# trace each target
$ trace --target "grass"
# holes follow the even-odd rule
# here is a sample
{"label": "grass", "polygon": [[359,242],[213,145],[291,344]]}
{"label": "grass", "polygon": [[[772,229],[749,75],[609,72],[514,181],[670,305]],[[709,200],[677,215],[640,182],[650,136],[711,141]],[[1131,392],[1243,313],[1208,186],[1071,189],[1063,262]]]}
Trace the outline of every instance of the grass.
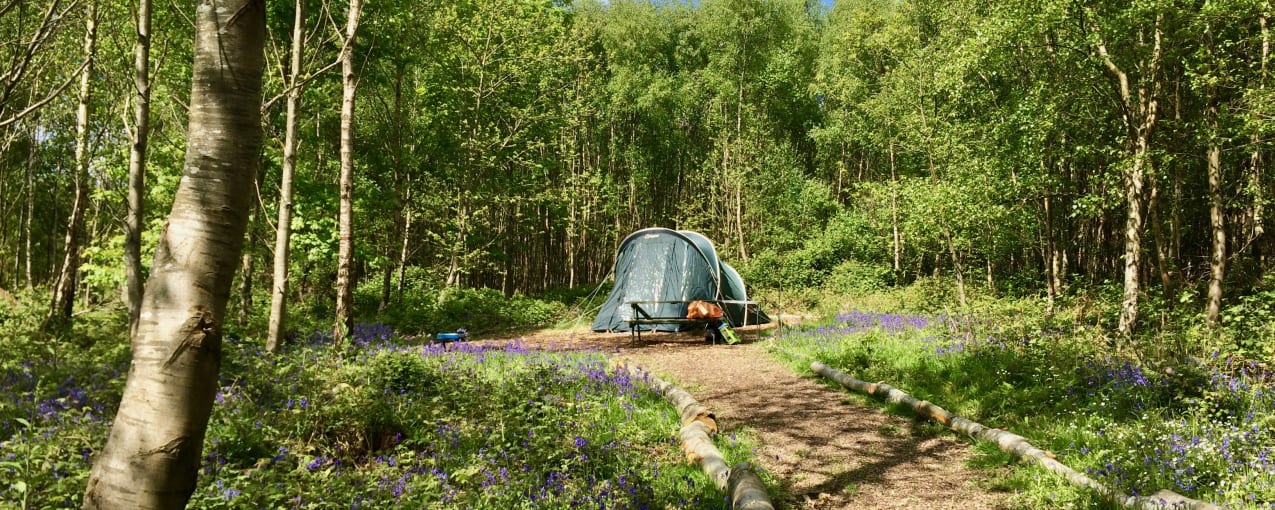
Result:
{"label": "grass", "polygon": [[[774,352],[796,370],[809,373],[809,357],[864,380],[883,381],[988,426],[1006,428],[1057,454],[1060,461],[1101,481],[1133,494],[1148,495],[1162,489],[1236,508],[1266,508],[1275,506],[1275,399],[1269,388],[1270,374],[1256,364],[1220,356],[1151,360],[1121,355],[1102,338],[1092,336],[1083,329],[1049,329],[1018,310],[1012,314],[987,313],[959,317],[937,314],[845,312],[823,325],[790,332],[776,340]],[[1014,492],[1012,503],[1025,508],[1103,508],[1107,503],[1035,467],[1022,466],[990,445],[980,445],[974,465],[998,473],[990,485]]]}
{"label": "grass", "polygon": [[[219,391],[204,446],[205,457],[190,508],[634,508],[724,508],[724,500],[698,468],[684,463],[676,438],[678,419],[672,407],[642,383],[608,371],[606,358],[599,353],[534,351],[515,343],[493,348],[462,344],[406,346],[389,326],[364,324],[353,331],[354,344],[338,357],[320,332],[292,344],[279,356],[266,356],[257,340],[227,338]],[[93,454],[101,448],[120,397],[128,349],[116,332],[91,341],[78,351],[68,339],[44,344],[33,338],[7,339],[0,364],[0,508],[78,508]],[[748,435],[720,437],[718,446],[731,461],[752,460],[755,444]],[[42,344],[61,356],[40,355]]]}

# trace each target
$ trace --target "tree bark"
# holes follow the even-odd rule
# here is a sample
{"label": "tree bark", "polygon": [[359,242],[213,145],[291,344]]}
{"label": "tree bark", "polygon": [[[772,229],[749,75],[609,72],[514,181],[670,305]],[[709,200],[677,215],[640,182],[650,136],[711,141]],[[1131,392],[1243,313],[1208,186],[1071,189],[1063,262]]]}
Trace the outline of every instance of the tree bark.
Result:
{"label": "tree bark", "polygon": [[265,2],[261,0],[202,0],[198,2],[187,150],[183,175],[155,255],[153,269],[146,286],[137,331],[132,338],[132,363],[119,409],[106,444],[90,473],[84,500],[86,509],[143,509],[184,507],[195,488],[204,436],[218,384],[222,328],[238,256],[243,244],[253,184],[260,160],[261,138],[260,114],[265,34]]}
{"label": "tree bark", "polygon": [[[1250,241],[1254,247],[1253,252],[1260,268],[1264,266],[1262,243],[1261,239],[1264,233],[1264,195],[1262,141],[1260,132],[1256,130],[1251,134],[1250,175],[1249,187],[1252,194],[1250,209],[1250,221],[1251,225],[1249,232]],[[1267,63],[1270,53],[1270,38],[1268,22],[1268,13],[1264,10],[1260,17],[1261,42],[1260,67],[1257,86],[1259,91],[1264,90],[1266,85],[1267,69]]]}
{"label": "tree bark", "polygon": [[341,55],[343,86],[340,137],[340,178],[339,191],[340,209],[338,222],[339,234],[338,263],[336,281],[336,304],[333,343],[338,346],[342,345],[353,325],[352,308],[353,286],[350,276],[350,268],[353,256],[352,227],[352,205],[354,160],[353,147],[353,122],[357,81],[355,76],[354,47],[361,10],[361,0],[351,0],[349,4],[345,37]]}
{"label": "tree bark", "polygon": [[299,79],[301,71],[304,48],[305,28],[305,1],[297,0],[295,4],[295,14],[290,55],[290,67],[286,105],[285,135],[275,242],[274,248],[270,315],[268,320],[266,350],[274,354],[279,352],[286,319],[288,281],[289,249],[292,226],[293,194],[293,183],[296,164],[299,101],[302,89]]}
{"label": "tree bark", "polygon": [[39,147],[38,138],[38,123],[33,123],[31,134],[29,153],[26,168],[26,212],[23,227],[25,236],[24,253],[26,287],[29,291],[34,288],[32,235],[33,236],[32,220],[35,210],[35,197],[34,176]]}
{"label": "tree bark", "polygon": [[1169,254],[1171,241],[1164,236],[1163,229],[1163,219],[1160,213],[1162,209],[1160,189],[1156,179],[1147,180],[1149,189],[1148,214],[1156,252],[1158,272],[1160,277],[1166,306],[1173,309],[1177,292],[1174,275],[1175,271],[1175,265]]}
{"label": "tree bark", "polygon": [[1047,311],[1052,314],[1060,289],[1059,269],[1057,245],[1054,226],[1054,214],[1051,194],[1047,193],[1043,196],[1044,220],[1047,253],[1045,259],[1047,278]]}
{"label": "tree bark", "polygon": [[1132,336],[1137,322],[1139,294],[1140,294],[1141,230],[1143,222],[1143,190],[1152,134],[1156,123],[1160,83],[1157,76],[1161,57],[1162,17],[1157,15],[1153,28],[1153,46],[1143,65],[1138,66],[1145,71],[1134,98],[1128,74],[1116,64],[1110,56],[1104,41],[1100,38],[1096,44],[1096,49],[1107,70],[1115,80],[1123,114],[1122,118],[1128,133],[1128,150],[1132,160],[1123,176],[1126,211],[1126,221],[1124,231],[1124,267],[1123,290],[1118,332],[1125,337]]}
{"label": "tree bark", "polygon": [[963,276],[963,266],[958,251],[957,251],[949,228],[944,224],[943,231],[944,239],[952,262],[957,285],[959,305],[963,308],[967,307],[967,296]]}
{"label": "tree bark", "polygon": [[898,184],[895,160],[895,151],[892,143],[889,150],[891,178],[890,198],[892,237],[893,269],[896,286],[902,277],[901,272],[901,264],[902,242],[899,224],[897,198],[898,200]]}
{"label": "tree bark", "polygon": [[1217,329],[1220,324],[1220,313],[1226,262],[1226,244],[1225,213],[1221,190],[1222,180],[1220,154],[1220,134],[1218,128],[1218,109],[1215,89],[1209,87],[1205,117],[1209,132],[1209,138],[1207,152],[1207,167],[1209,191],[1209,209],[1211,237],[1210,276],[1205,314],[1207,327]]}
{"label": "tree bark", "polygon": [[242,252],[239,285],[239,303],[238,318],[240,326],[248,326],[254,304],[253,295],[253,289],[256,258],[252,251],[259,241],[258,231],[252,227],[259,219],[259,215],[264,213],[260,200],[260,190],[264,175],[259,164],[252,188],[252,200],[249,206],[249,216],[247,228],[247,243]]}
{"label": "tree bark", "polygon": [[393,234],[386,236],[386,260],[383,275],[382,292],[377,312],[384,311],[390,304],[393,286],[392,281],[398,265],[392,263],[390,258],[395,240],[405,239],[409,212],[407,202],[410,193],[406,188],[410,182],[403,169],[403,153],[404,145],[403,132],[405,131],[403,105],[403,80],[406,66],[400,64],[395,71],[394,92],[394,110],[395,128],[393,152],[394,202],[395,207]]}
{"label": "tree bark", "polygon": [[68,225],[64,247],[63,262],[53,295],[54,301],[46,322],[53,323],[64,323],[69,321],[72,315],[77,287],[77,280],[80,255],[85,233],[85,212],[88,206],[90,185],[88,173],[89,162],[88,145],[88,131],[91,85],[91,79],[94,67],[97,38],[97,0],[90,0],[87,5],[85,34],[83,48],[87,63],[80,76],[79,99],[76,118],[75,173],[75,196]]}
{"label": "tree bark", "polygon": [[397,287],[396,291],[401,301],[405,283],[405,276],[409,251],[409,245],[413,216],[413,212],[411,207],[412,199],[412,195],[410,192],[410,176],[407,181],[409,192],[405,201],[404,222],[397,267],[398,277]]}
{"label": "tree bark", "polygon": [[151,0],[139,0],[136,17],[136,41],[134,49],[134,122],[130,154],[124,248],[127,303],[130,333],[135,332],[141,305],[143,279],[141,261],[141,233],[144,227],[144,199],[146,160],[149,130],[150,95],[149,58],[151,38]]}

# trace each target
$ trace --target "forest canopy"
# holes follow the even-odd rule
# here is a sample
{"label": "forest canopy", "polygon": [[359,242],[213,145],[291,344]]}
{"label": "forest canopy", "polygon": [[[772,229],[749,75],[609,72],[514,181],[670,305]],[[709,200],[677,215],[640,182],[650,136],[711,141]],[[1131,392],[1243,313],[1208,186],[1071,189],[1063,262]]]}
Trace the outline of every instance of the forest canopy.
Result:
{"label": "forest canopy", "polygon": [[[830,6],[794,0],[707,0],[702,2],[461,0],[437,3],[375,2],[364,8],[358,39],[345,44],[345,4],[316,2],[269,2],[262,166],[237,297],[249,317],[254,281],[268,281],[285,155],[287,96],[295,92],[295,190],[287,201],[291,217],[288,301],[327,313],[337,265],[342,76],[335,66],[343,48],[351,48],[359,99],[353,110],[353,281],[359,315],[391,307],[413,291],[490,288],[509,296],[598,283],[608,277],[616,242],[635,229],[654,226],[703,231],[753,286],[762,288],[868,290],[940,276],[951,280],[960,301],[976,290],[1053,299],[1095,291],[1124,310],[1111,324],[1125,334],[1136,330],[1138,308],[1186,306],[1208,324],[1256,325],[1252,302],[1268,295],[1270,173],[1265,171],[1275,102],[1268,89],[1269,5],[1258,1],[1109,3],[1105,2],[842,0]],[[129,155],[137,88],[132,58],[137,14],[125,4],[48,1],[9,3],[0,12],[1,59],[11,64],[0,80],[0,253],[3,288],[51,287],[62,280],[68,242],[82,246],[77,293],[83,304],[114,302],[124,287]],[[148,152],[140,238],[143,277],[178,180],[185,140],[193,27],[188,14],[167,3],[154,11]],[[76,78],[87,69],[86,118],[77,137]],[[85,18],[96,20],[96,49],[83,45]],[[83,238],[66,235],[77,210],[82,211]],[[84,140],[83,175],[77,169],[77,139]],[[304,41],[291,72],[289,47]]]}

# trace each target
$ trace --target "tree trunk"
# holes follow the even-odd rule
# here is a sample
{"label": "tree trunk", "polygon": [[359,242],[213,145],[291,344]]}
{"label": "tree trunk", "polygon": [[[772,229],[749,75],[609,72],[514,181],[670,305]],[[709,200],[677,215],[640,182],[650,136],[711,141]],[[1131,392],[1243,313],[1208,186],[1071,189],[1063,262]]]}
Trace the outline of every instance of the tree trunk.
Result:
{"label": "tree trunk", "polygon": [[29,291],[34,288],[32,235],[33,236],[32,220],[35,210],[35,198],[34,175],[38,152],[38,123],[33,123],[28,160],[26,167],[26,212],[23,227],[25,236],[24,253],[26,286]]}
{"label": "tree trunk", "polygon": [[1148,214],[1156,251],[1158,271],[1161,281],[1166,306],[1173,309],[1177,292],[1174,275],[1175,267],[1173,260],[1169,255],[1171,240],[1166,238],[1163,232],[1163,221],[1160,212],[1162,210],[1160,188],[1155,178],[1148,180],[1149,189]]}
{"label": "tree trunk", "polygon": [[1226,259],[1226,238],[1224,208],[1221,189],[1222,181],[1220,155],[1220,134],[1218,128],[1218,109],[1215,91],[1210,87],[1205,115],[1206,123],[1210,131],[1207,152],[1207,168],[1209,188],[1209,209],[1211,236],[1210,274],[1206,310],[1206,325],[1212,329],[1217,329],[1220,324],[1220,314]]}
{"label": "tree trunk", "polygon": [[406,208],[404,212],[404,222],[398,261],[398,280],[396,292],[401,301],[404,288],[406,268],[409,251],[409,244],[413,214],[411,207],[410,176],[408,180],[409,194],[406,201]]}
{"label": "tree trunk", "polygon": [[240,326],[246,326],[249,322],[253,305],[253,281],[255,269],[255,258],[252,253],[253,247],[259,242],[252,226],[256,216],[262,210],[255,205],[255,201],[250,207],[246,245],[242,251],[240,269],[239,302],[238,319]]}
{"label": "tree trunk", "polygon": [[1096,48],[1106,68],[1115,80],[1123,113],[1122,119],[1128,133],[1128,147],[1132,161],[1123,176],[1126,208],[1126,221],[1124,235],[1124,282],[1118,332],[1125,337],[1132,335],[1137,323],[1138,303],[1140,291],[1141,231],[1143,220],[1143,187],[1150,154],[1150,143],[1157,116],[1160,83],[1157,75],[1161,56],[1162,18],[1158,15],[1153,28],[1153,46],[1145,60],[1137,69],[1145,71],[1134,97],[1128,74],[1116,64],[1109,54],[1104,41],[1100,39],[1096,42]]}
{"label": "tree trunk", "polygon": [[88,133],[91,81],[94,66],[97,38],[97,0],[90,0],[87,6],[86,21],[86,30],[83,43],[83,50],[88,63],[84,68],[80,78],[79,100],[76,119],[75,172],[75,195],[65,240],[63,262],[53,295],[54,301],[46,322],[55,323],[66,323],[71,319],[77,287],[77,280],[80,255],[85,235],[85,212],[88,206],[90,185],[88,173],[89,162],[88,145]]}
{"label": "tree trunk", "polygon": [[268,318],[266,351],[277,354],[281,347],[281,340],[286,320],[290,236],[292,228],[293,181],[296,164],[298,111],[301,92],[300,76],[304,49],[305,27],[305,1],[297,0],[295,4],[295,14],[290,55],[290,72],[287,86],[285,131],[276,234],[274,249],[270,314]]}
{"label": "tree trunk", "polygon": [[247,243],[242,252],[240,274],[238,321],[241,326],[248,326],[254,304],[253,295],[253,287],[255,275],[255,258],[253,250],[260,241],[258,231],[252,227],[259,219],[259,215],[265,213],[260,201],[260,191],[264,176],[263,168],[259,165],[252,187],[252,200],[249,206],[249,216],[247,228]]}
{"label": "tree trunk", "polygon": [[1054,224],[1054,214],[1051,194],[1046,193],[1043,199],[1045,233],[1046,237],[1046,254],[1045,261],[1047,276],[1047,311],[1052,314],[1054,310],[1055,303],[1060,291],[1059,266],[1057,245]]}
{"label": "tree trunk", "polygon": [[133,133],[130,155],[124,247],[127,303],[130,333],[136,331],[142,296],[141,235],[144,225],[144,200],[146,157],[149,131],[150,92],[149,59],[151,36],[151,0],[139,0],[136,17],[136,41],[134,49],[134,78],[135,96]]}
{"label": "tree trunk", "polygon": [[[967,307],[967,298],[963,275],[963,265],[954,244],[949,228],[945,225],[943,228],[944,239],[952,262],[957,284],[959,304],[963,308]],[[938,266],[936,262],[936,271]]]}
{"label": "tree trunk", "polygon": [[[1258,263],[1258,268],[1264,268],[1263,252],[1261,239],[1264,233],[1264,194],[1262,146],[1261,133],[1256,129],[1251,136],[1252,151],[1250,155],[1250,178],[1249,187],[1252,194],[1250,209],[1250,241],[1254,247],[1253,253]],[[1259,91],[1264,90],[1267,72],[1267,63],[1270,53],[1270,39],[1268,21],[1268,13],[1264,11],[1260,18],[1260,25],[1262,45],[1257,87]]]}
{"label": "tree trunk", "polygon": [[1123,287],[1120,318],[1118,328],[1119,333],[1126,336],[1132,334],[1137,318],[1140,287],[1139,277],[1141,253],[1142,201],[1145,151],[1140,140],[1138,152],[1131,169],[1124,176],[1126,210],[1127,214],[1125,227]]}
{"label": "tree trunk", "polygon": [[899,224],[897,198],[898,198],[898,185],[895,160],[895,151],[892,143],[889,150],[891,178],[891,194],[890,198],[892,237],[893,269],[896,286],[901,278],[901,262],[902,242]]}
{"label": "tree trunk", "polygon": [[[399,241],[406,237],[407,207],[406,201],[410,194],[406,187],[410,182],[403,169],[403,151],[404,145],[403,132],[405,131],[403,109],[403,82],[405,67],[401,65],[396,68],[394,87],[394,114],[396,127],[394,137],[393,157],[394,197],[394,227]],[[378,307],[378,312],[386,310],[391,300],[393,276],[396,270],[396,265],[392,264],[390,257],[393,249],[394,235],[387,235],[386,243],[386,264],[384,268],[381,298]]]}
{"label": "tree trunk", "polygon": [[163,233],[157,246],[153,267],[145,290],[137,331],[132,338],[133,359],[120,406],[106,444],[91,470],[84,499],[85,509],[183,508],[195,488],[205,431],[218,385],[223,320],[239,253],[242,248],[254,181],[260,160],[261,138],[260,108],[265,32],[265,2],[261,0],[202,0],[198,3],[187,149],[184,171]]}
{"label": "tree trunk", "polygon": [[341,55],[343,86],[340,137],[340,164],[341,170],[339,189],[340,210],[338,219],[339,237],[338,263],[336,281],[336,308],[333,339],[334,345],[342,345],[353,326],[352,305],[353,284],[350,277],[350,268],[353,256],[352,225],[352,205],[354,161],[353,144],[353,128],[356,87],[354,47],[361,10],[361,0],[351,0],[349,4],[345,37]]}

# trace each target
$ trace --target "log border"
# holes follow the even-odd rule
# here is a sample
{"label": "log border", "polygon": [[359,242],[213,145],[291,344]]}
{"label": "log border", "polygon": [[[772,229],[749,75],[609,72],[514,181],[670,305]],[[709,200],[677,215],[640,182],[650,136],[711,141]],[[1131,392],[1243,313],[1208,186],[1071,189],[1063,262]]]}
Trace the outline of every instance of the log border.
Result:
{"label": "log border", "polygon": [[1090,489],[1124,507],[1142,510],[1184,509],[1191,510],[1221,510],[1225,508],[1216,504],[1197,500],[1163,489],[1150,496],[1130,496],[1097,481],[1057,461],[1051,453],[1035,447],[1023,437],[1001,429],[991,428],[956,415],[930,402],[918,399],[885,383],[870,383],[860,380],[817,361],[812,361],[810,365],[811,370],[836,382],[848,389],[883,398],[888,403],[906,405],[921,416],[939,423],[954,431],[997,444],[999,449],[1029,462],[1035,462],[1045,469],[1058,475],[1073,484]]}
{"label": "log border", "polygon": [[629,375],[632,379],[643,381],[672,404],[679,413],[681,426],[678,435],[688,462],[698,463],[717,489],[729,497],[732,509],[745,510],[774,510],[774,506],[761,480],[748,462],[741,462],[729,467],[720,451],[715,447],[712,437],[718,430],[716,415],[697,401],[687,392],[638,367],[625,364],[616,364],[615,370]]}

